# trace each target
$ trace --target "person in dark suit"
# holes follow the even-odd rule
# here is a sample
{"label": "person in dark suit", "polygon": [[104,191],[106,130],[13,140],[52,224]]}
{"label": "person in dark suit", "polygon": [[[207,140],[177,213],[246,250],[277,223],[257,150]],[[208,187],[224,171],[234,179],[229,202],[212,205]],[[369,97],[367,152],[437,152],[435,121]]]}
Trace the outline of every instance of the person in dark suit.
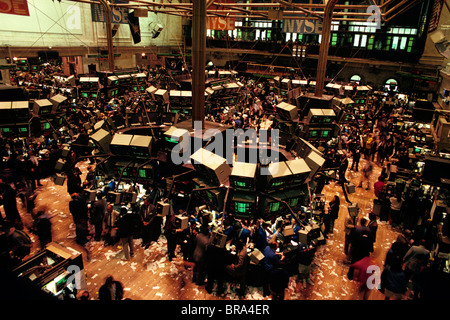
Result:
{"label": "person in dark suit", "polygon": [[205,288],[207,292],[211,294],[213,289],[214,283],[217,282],[217,294],[219,295],[223,294],[225,290],[224,286],[224,282],[226,271],[227,259],[228,255],[226,249],[221,247],[215,246],[214,244],[210,243],[207,248],[205,258],[206,262],[207,282]]}
{"label": "person in dark suit", "polygon": [[113,276],[108,276],[105,280],[104,284],[100,287],[98,297],[99,300],[109,301],[114,300],[122,300],[123,298],[123,286],[121,282],[114,279]]}
{"label": "person in dark suit", "polygon": [[100,241],[103,230],[103,223],[106,211],[107,203],[102,193],[98,191],[97,195],[97,199],[93,204],[91,212],[91,221],[95,228],[95,238],[94,236],[95,241]]}
{"label": "person in dark suit", "polygon": [[47,209],[45,208],[41,208],[37,213],[37,218],[35,221],[35,229],[39,239],[41,249],[44,249],[47,244],[51,242],[52,242],[52,224],[50,218],[47,213]]}
{"label": "person in dark suit", "polygon": [[120,239],[122,244],[124,255],[125,256],[124,260],[128,261],[132,257],[134,256],[134,237],[139,236],[143,226],[142,219],[138,214],[131,211],[129,212],[125,206],[120,209],[120,215],[118,219],[116,224],[118,229],[117,231],[117,235]]}
{"label": "person in dark suit", "polygon": [[77,193],[81,193],[82,191],[82,182],[80,176],[81,172],[78,168],[74,168],[74,170],[70,170],[67,174],[67,190],[69,194]]}
{"label": "person in dark suit", "polygon": [[247,245],[242,241],[235,241],[237,256],[237,262],[226,265],[226,270],[229,276],[240,285],[238,292],[239,296],[245,296],[246,290],[246,277],[250,260],[247,251]]}
{"label": "person in dark suit", "polygon": [[360,218],[360,225],[356,227],[351,240],[350,250],[351,262],[353,263],[362,259],[362,258],[370,256],[370,253],[373,252],[374,247],[373,246],[373,240],[371,232],[369,228],[367,227],[368,221],[366,218]]}
{"label": "person in dark suit", "polygon": [[0,183],[1,204],[3,204],[3,208],[5,213],[5,219],[12,222],[21,222],[21,217],[18,210],[17,206],[17,202],[16,198],[17,194],[16,190],[10,185],[6,183]]}
{"label": "person in dark suit", "polygon": [[77,193],[73,193],[71,196],[72,200],[69,203],[69,210],[72,215],[76,228],[76,241],[81,245],[85,245],[88,241],[87,237],[89,232],[88,227],[88,218],[89,220],[88,212],[88,208],[83,198]]}
{"label": "person in dark suit", "polygon": [[207,247],[210,242],[210,232],[207,226],[203,226],[200,231],[196,236],[194,241],[195,247],[193,254],[193,260],[195,263],[193,273],[193,281],[199,285],[204,284],[205,278],[206,260],[205,255],[206,257],[206,251]]}
{"label": "person in dark suit", "polygon": [[166,221],[164,227],[164,236],[166,237],[167,241],[167,248],[169,261],[173,261],[172,260],[175,256],[175,251],[178,241],[178,237],[179,233],[183,230],[177,229],[176,218],[175,213],[171,213],[166,217]]}

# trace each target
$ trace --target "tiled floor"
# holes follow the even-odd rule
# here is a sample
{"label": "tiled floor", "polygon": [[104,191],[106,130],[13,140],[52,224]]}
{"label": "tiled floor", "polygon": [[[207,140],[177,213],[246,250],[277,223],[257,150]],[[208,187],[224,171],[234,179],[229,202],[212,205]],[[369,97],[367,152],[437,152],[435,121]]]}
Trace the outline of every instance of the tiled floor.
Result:
{"label": "tiled floor", "polygon": [[[192,271],[185,269],[181,255],[169,263],[166,254],[166,242],[164,236],[146,250],[140,246],[140,239],[135,240],[135,256],[128,262],[122,261],[123,254],[119,244],[104,247],[103,242],[90,241],[87,246],[90,252],[89,262],[83,249],[74,242],[75,231],[68,205],[70,199],[65,186],[57,186],[49,179],[44,179],[37,198],[37,205],[47,205],[52,216],[53,241],[82,252],[86,275],[88,289],[91,299],[98,299],[98,290],[109,273],[122,283],[125,289],[124,297],[134,300],[196,300],[239,299],[233,289],[229,288],[226,294],[222,296],[207,293],[204,286],[198,286],[192,283]],[[306,290],[292,276],[285,294],[285,300],[361,300],[357,284],[347,279],[348,264],[345,263],[343,226],[347,210],[341,187],[332,182],[323,189],[327,203],[336,193],[341,199],[341,210],[335,225],[334,233],[328,239],[326,244],[319,247],[314,261],[312,275],[314,286],[307,286]],[[372,256],[381,269],[387,251],[398,234],[387,225],[379,224],[374,251]],[[373,191],[357,188],[355,193],[349,195],[350,201],[358,203],[362,215],[367,215],[372,205]],[[246,300],[271,299],[262,295],[261,288],[249,286]],[[358,185],[360,173],[348,171],[347,178]],[[385,299],[383,295],[376,290],[372,290],[368,299],[375,300]],[[378,177],[381,167],[376,167],[371,179],[372,186]],[[31,221],[31,217],[21,209],[26,227]],[[33,252],[38,250],[38,241],[35,235],[31,235],[35,241]],[[84,174],[87,163],[79,163]]]}

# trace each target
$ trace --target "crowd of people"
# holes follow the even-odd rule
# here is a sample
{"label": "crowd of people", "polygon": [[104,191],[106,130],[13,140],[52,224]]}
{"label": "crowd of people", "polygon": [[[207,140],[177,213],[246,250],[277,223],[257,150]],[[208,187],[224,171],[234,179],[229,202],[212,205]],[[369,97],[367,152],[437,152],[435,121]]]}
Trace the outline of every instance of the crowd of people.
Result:
{"label": "crowd of people", "polygon": [[[117,187],[112,183],[98,190],[94,201],[86,201],[83,189],[93,185],[93,162],[89,167],[85,179],[81,179],[81,172],[76,166],[78,155],[72,152],[68,158],[64,170],[67,175],[67,191],[70,196],[68,206],[75,226],[76,242],[85,248],[88,260],[91,255],[86,245],[89,241],[103,241],[106,246],[121,245],[125,262],[132,260],[136,251],[134,239],[141,238],[143,247],[147,249],[162,236],[167,240],[168,261],[172,261],[177,255],[177,245],[181,248],[180,254],[187,268],[192,268],[194,283],[205,286],[207,292],[224,293],[226,281],[237,284],[239,295],[245,296],[247,286],[256,280],[249,276],[250,251],[258,250],[262,255],[257,283],[261,284],[264,296],[271,295],[272,299],[283,299],[290,278],[294,273],[303,286],[314,285],[311,274],[316,248],[315,244],[299,242],[297,232],[312,221],[306,212],[298,212],[298,218],[290,215],[273,221],[257,219],[238,219],[229,213],[219,217],[222,223],[219,229],[214,229],[194,212],[172,211],[165,217],[161,216],[157,203],[170,197],[158,184],[145,186],[145,196],[136,204],[123,203],[118,208],[106,200],[107,193]],[[348,256],[349,277],[362,283],[363,297],[368,298],[366,269],[370,265],[379,221],[387,221],[402,232],[387,254],[381,276],[381,286],[386,298],[404,298],[408,291],[411,299],[432,296],[427,280],[436,275],[429,267],[431,243],[424,226],[417,227],[418,219],[406,219],[415,207],[418,217],[426,213],[431,199],[424,198],[421,206],[411,203],[398,194],[390,198],[390,209],[388,213],[351,216],[346,217],[344,253]],[[414,126],[405,131],[399,131],[394,128],[396,118],[406,110],[401,100],[394,104],[385,104],[375,97],[363,115],[341,125],[341,135],[317,146],[326,159],[323,169],[334,169],[337,173],[335,180],[344,187],[350,182],[348,171],[361,172],[358,187],[374,190],[375,198],[379,199],[384,195],[390,163],[405,168],[409,167],[408,148],[413,144],[412,137],[422,133]],[[19,197],[27,212],[33,215],[33,227],[30,231],[37,234],[42,249],[52,240],[51,223],[46,207],[34,207],[34,200],[41,184],[40,179],[48,177],[49,173],[37,160],[36,155],[49,161],[48,167],[53,168],[62,151],[62,142],[47,136],[39,142],[15,138],[3,138],[0,142],[2,181],[0,188],[4,214],[0,216],[3,233],[2,261],[11,266],[26,260],[29,255],[32,243],[22,223],[16,201]],[[276,124],[276,105],[280,100],[267,83],[260,84],[244,81],[248,86],[240,93],[235,110],[224,112],[225,106],[218,104],[208,112],[206,119],[231,125],[236,128],[273,128]],[[85,134],[84,124],[97,108],[97,120],[114,115],[124,115],[130,108],[134,111],[147,107],[146,100],[136,103],[139,93],[127,92],[121,99],[89,101],[85,98],[77,100],[77,104],[85,107],[67,113],[67,121],[78,133]],[[340,213],[340,197],[336,196],[329,201],[320,221],[323,233],[326,238],[334,232],[334,224]],[[99,300],[123,300],[123,286],[110,275],[99,291]],[[290,270],[290,264],[283,251],[290,240],[297,241],[295,271]],[[321,174],[317,178],[314,194],[320,194],[331,178]],[[218,246],[214,241],[217,232],[225,234],[228,246]],[[370,181],[375,166],[382,167],[382,172],[374,186]],[[189,218],[189,227],[180,228],[176,215],[183,215]],[[289,226],[294,230],[293,238],[285,236],[283,230]],[[78,294],[77,299],[89,299],[89,292]],[[230,260],[229,250],[236,252]]]}

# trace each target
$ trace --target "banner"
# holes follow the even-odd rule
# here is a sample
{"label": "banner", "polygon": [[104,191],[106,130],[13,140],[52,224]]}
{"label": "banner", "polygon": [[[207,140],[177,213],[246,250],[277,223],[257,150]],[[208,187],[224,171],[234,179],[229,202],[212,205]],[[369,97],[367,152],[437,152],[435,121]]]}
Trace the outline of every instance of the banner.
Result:
{"label": "banner", "polygon": [[[207,25],[207,29],[212,30],[234,30],[235,28],[235,19],[233,18],[224,17],[216,16],[208,16],[206,21]],[[214,1],[215,4],[209,6],[208,11],[213,12],[215,11],[213,10],[228,8],[225,6],[220,5],[222,4],[235,3],[235,0],[218,0]]]}
{"label": "banner", "polygon": [[[129,8],[119,7],[111,7],[111,24],[128,24],[128,20]],[[103,5],[91,4],[91,13],[93,22],[106,22],[105,15],[105,9]],[[121,3],[128,3],[128,0],[114,0],[113,2],[118,4]]]}
{"label": "banner", "polygon": [[183,59],[179,57],[165,57],[165,66],[167,70],[177,71],[181,71],[183,66]]}
{"label": "banner", "polygon": [[288,33],[314,34],[321,34],[322,32],[322,22],[319,20],[305,20],[301,19],[297,20],[291,19],[285,19],[283,23],[283,32]]}
{"label": "banner", "polygon": [[134,16],[134,11],[133,11],[129,13],[128,17],[129,25],[130,29],[134,44],[141,42],[141,36],[140,31],[139,18]]}
{"label": "banner", "polygon": [[0,0],[0,13],[17,15],[30,16],[28,7],[27,0]]}
{"label": "banner", "polygon": [[207,27],[205,28],[212,30],[234,30],[235,28],[235,19],[233,18],[212,17],[211,17],[207,17]]}

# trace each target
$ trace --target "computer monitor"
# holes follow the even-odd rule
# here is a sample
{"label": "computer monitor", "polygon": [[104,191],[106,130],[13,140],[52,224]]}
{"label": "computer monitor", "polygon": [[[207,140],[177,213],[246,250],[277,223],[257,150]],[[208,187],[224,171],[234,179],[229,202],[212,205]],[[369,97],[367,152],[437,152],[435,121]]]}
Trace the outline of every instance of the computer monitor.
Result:
{"label": "computer monitor", "polygon": [[280,201],[277,201],[269,203],[269,205],[268,212],[274,214],[272,213],[276,213],[279,212],[282,206],[282,203]]}
{"label": "computer monitor", "polygon": [[46,122],[42,123],[42,130],[49,130],[51,127],[49,122]]}
{"label": "computer monitor", "polygon": [[153,168],[151,165],[147,165],[138,169],[137,175],[139,179],[152,179],[154,175],[153,172]]}
{"label": "computer monitor", "polygon": [[236,162],[233,167],[229,180],[230,180],[230,184],[234,189],[251,191],[255,188],[256,184],[256,176],[257,164],[240,162]]}
{"label": "computer monitor", "polygon": [[28,125],[24,125],[22,126],[17,126],[17,130],[19,135],[26,134],[28,133]]}
{"label": "computer monitor", "polygon": [[240,214],[248,214],[251,210],[252,203],[246,202],[235,201],[234,204],[234,209],[235,213]]}
{"label": "computer monitor", "polygon": [[230,209],[236,217],[241,218],[249,218],[253,217],[256,213],[256,204],[257,198],[255,194],[253,193],[242,191],[238,191],[233,193],[230,205]]}
{"label": "computer monitor", "polygon": [[1,127],[0,130],[2,134],[10,134],[14,133],[14,130],[10,127]]}

